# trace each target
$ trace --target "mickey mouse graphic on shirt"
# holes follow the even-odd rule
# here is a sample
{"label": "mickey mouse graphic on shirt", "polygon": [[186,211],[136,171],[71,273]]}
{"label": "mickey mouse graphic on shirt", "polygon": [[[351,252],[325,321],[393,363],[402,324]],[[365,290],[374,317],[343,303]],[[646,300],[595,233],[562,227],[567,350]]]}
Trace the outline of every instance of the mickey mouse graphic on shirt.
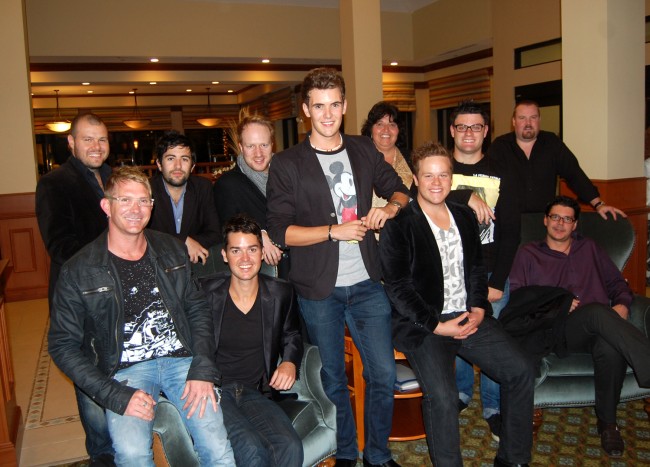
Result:
{"label": "mickey mouse graphic on shirt", "polygon": [[327,178],[330,188],[339,199],[339,203],[337,207],[337,213],[341,218],[342,223],[357,219],[357,201],[356,190],[352,173],[344,171],[344,166],[342,162],[336,161],[331,164],[329,168],[330,172],[335,175],[333,177],[327,176]]}

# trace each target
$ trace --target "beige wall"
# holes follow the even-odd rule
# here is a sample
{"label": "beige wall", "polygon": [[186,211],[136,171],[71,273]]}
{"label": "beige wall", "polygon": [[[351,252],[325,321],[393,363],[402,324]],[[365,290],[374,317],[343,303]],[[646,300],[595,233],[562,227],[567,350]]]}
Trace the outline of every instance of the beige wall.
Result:
{"label": "beige wall", "polygon": [[[29,83],[27,51],[23,45],[25,41],[25,30],[23,18],[23,0],[3,0],[0,18],[0,43],[6,45],[0,48],[0,61],[3,65],[3,83],[0,87],[0,139],[3,143],[0,153],[0,164],[3,168],[0,172],[0,194],[29,192],[34,191],[36,183],[36,169]],[[8,44],[18,44],[18,46],[5,46]]]}
{"label": "beige wall", "polygon": [[492,34],[492,3],[501,3],[501,0],[440,0],[419,10],[413,16],[413,35],[414,59],[421,60],[456,51],[458,56],[464,53],[462,49],[481,43],[488,47]]}
{"label": "beige wall", "polygon": [[245,4],[171,0],[119,0],[103,1],[73,0],[27,0],[28,24],[30,33],[29,44],[32,56],[63,57],[70,55],[96,57],[144,56],[193,58],[198,57],[260,57],[268,55],[280,58],[314,58],[336,60],[340,57],[339,14],[337,9],[289,7]]}
{"label": "beige wall", "polygon": [[556,62],[518,70],[514,70],[514,49],[524,46],[561,37],[560,18],[560,0],[500,0],[492,2],[493,58],[494,72],[492,94],[492,117],[494,124],[493,137],[511,131],[511,116],[514,103],[514,86],[523,85],[561,79],[561,63]]}

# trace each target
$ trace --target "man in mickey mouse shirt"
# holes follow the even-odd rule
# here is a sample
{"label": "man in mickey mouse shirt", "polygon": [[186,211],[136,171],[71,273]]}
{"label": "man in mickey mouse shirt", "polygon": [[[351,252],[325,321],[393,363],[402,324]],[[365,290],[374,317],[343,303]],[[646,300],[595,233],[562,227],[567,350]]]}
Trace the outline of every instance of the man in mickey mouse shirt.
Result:
{"label": "man in mickey mouse shirt", "polygon": [[[304,142],[276,155],[270,168],[267,190],[267,221],[270,237],[283,246],[291,248],[291,270],[288,278],[294,284],[310,341],[320,348],[323,367],[321,374],[325,391],[337,408],[337,466],[356,466],[358,451],[355,426],[348,392],[344,358],[344,334],[346,325],[361,355],[366,381],[364,466],[396,466],[387,445],[392,422],[395,370],[391,331],[391,308],[380,281],[381,273],[374,231],[380,229],[408,203],[408,191],[397,174],[366,137],[342,135],[340,127],[346,108],[344,80],[334,69],[317,68],[307,75],[302,84],[303,111],[311,119],[312,131]],[[384,208],[371,208],[373,190],[390,201]]]}

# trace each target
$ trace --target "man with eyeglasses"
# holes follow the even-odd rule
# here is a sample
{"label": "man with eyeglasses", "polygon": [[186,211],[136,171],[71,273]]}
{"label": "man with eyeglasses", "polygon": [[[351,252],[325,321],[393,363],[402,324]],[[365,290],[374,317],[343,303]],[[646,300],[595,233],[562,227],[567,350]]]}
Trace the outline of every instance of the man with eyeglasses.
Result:
{"label": "man with eyeglasses", "polygon": [[632,367],[640,386],[650,387],[650,341],[627,320],[633,296],[624,278],[606,253],[594,241],[575,232],[581,208],[575,199],[559,195],[546,206],[544,223],[548,232],[544,241],[530,243],[520,248],[515,258],[510,275],[511,294],[522,293],[525,286],[548,286],[566,288],[574,297],[564,324],[561,346],[569,352],[591,353],[593,357],[595,377],[595,409],[598,420],[597,427],[603,448],[610,457],[621,457],[625,448],[616,421],[616,410],[626,370],[628,364]]}
{"label": "man with eyeglasses", "polygon": [[184,245],[170,235],[146,229],[153,205],[149,182],[145,174],[135,167],[123,167],[114,171],[107,181],[101,207],[108,219],[108,229],[80,251],[63,266],[54,294],[48,342],[50,355],[57,366],[82,390],[105,409],[117,465],[152,466],[152,431],[156,405],[161,391],[177,407],[194,442],[194,447],[202,466],[233,466],[235,462],[219,405],[219,393],[216,387],[220,380],[215,361],[214,329],[209,305],[191,277],[190,264]]}
{"label": "man with eyeglasses", "polygon": [[599,192],[580,166],[576,157],[570,150],[554,133],[540,130],[541,117],[538,104],[530,100],[521,100],[515,107],[512,118],[513,132],[502,135],[495,139],[488,151],[488,155],[505,170],[512,179],[518,181],[516,194],[519,201],[521,212],[542,212],[546,204],[555,196],[558,176],[564,179],[583,202],[588,203],[606,220],[608,212],[615,220],[618,214],[626,218],[625,212],[607,204],[600,197]]}
{"label": "man with eyeglasses", "polygon": [[[494,213],[495,221],[487,223],[479,221],[479,232],[483,257],[488,273],[488,300],[491,304],[493,317],[498,318],[500,311],[508,303],[508,274],[519,243],[519,234],[520,216],[511,187],[491,159],[483,154],[483,144],[488,132],[489,115],[482,107],[470,100],[461,102],[452,112],[451,117],[450,133],[454,140],[453,160],[454,170],[452,185],[452,190],[471,189],[484,200]],[[500,389],[498,384],[482,373],[480,385],[483,415],[490,429],[493,439],[499,441],[501,432]],[[458,403],[460,412],[466,409],[472,398],[474,379],[474,370],[472,365],[459,357],[456,360],[456,380],[459,397]]]}
{"label": "man with eyeglasses", "polygon": [[[107,228],[107,219],[99,204],[104,195],[103,188],[111,172],[111,168],[106,163],[110,151],[107,127],[98,115],[87,113],[78,115],[72,121],[70,133],[67,137],[71,155],[61,166],[41,177],[36,188],[35,209],[41,235],[50,258],[49,291],[48,295],[50,310],[56,285],[62,265],[83,247],[99,236]],[[103,409],[75,386],[75,390],[80,418],[86,437],[85,445],[92,466],[114,466],[112,446]]]}
{"label": "man with eyeglasses", "polygon": [[194,168],[196,159],[191,140],[186,136],[174,131],[170,131],[158,140],[156,147],[158,174],[154,175],[150,181],[154,198],[157,202],[152,214],[149,228],[173,235],[186,244],[191,263],[205,264],[209,255],[209,249],[221,240],[220,224],[212,194],[212,186],[209,180],[191,174]]}

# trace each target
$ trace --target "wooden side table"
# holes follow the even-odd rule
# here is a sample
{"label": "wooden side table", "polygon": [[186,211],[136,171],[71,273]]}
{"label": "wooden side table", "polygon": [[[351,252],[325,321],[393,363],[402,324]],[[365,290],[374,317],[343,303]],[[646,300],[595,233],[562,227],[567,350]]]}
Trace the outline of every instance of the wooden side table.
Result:
{"label": "wooden side table", "polygon": [[[392,429],[389,439],[391,441],[407,441],[425,438],[423,418],[421,404],[423,395],[420,388],[406,392],[394,391],[395,396],[392,425]],[[346,328],[345,342],[346,368],[348,379],[348,384],[353,412],[355,417],[359,450],[363,450],[365,437],[364,420],[365,383],[362,375],[363,366],[359,352]],[[395,350],[395,359],[406,361],[405,355]]]}

